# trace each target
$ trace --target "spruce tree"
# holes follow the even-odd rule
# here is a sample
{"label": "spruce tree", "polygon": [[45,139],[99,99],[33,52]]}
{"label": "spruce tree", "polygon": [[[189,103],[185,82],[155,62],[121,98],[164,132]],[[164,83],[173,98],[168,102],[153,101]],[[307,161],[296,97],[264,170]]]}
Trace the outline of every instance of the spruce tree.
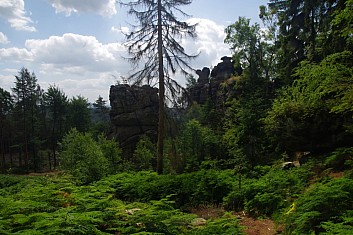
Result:
{"label": "spruce tree", "polygon": [[[195,28],[196,25],[191,25],[186,22],[178,20],[175,13],[183,17],[189,16],[178,7],[191,4],[192,0],[138,0],[125,3],[129,8],[129,14],[135,16],[140,25],[135,26],[134,30],[126,35],[128,52],[131,56],[129,60],[132,64],[136,65],[137,72],[135,72],[129,77],[139,84],[146,83],[150,85],[158,84],[159,90],[159,113],[157,155],[157,173],[163,174],[163,149],[165,133],[165,108],[166,88],[169,95],[174,99],[176,94],[183,89],[172,77],[178,70],[183,74],[188,74],[188,69],[192,70],[188,62],[197,56],[186,53],[180,42],[184,36],[196,37]],[[137,69],[139,64],[143,64],[143,66]]]}
{"label": "spruce tree", "polygon": [[29,72],[27,68],[22,68],[15,77],[15,86],[12,90],[14,94],[15,102],[15,108],[16,116],[19,120],[19,125],[22,127],[20,139],[22,139],[22,143],[20,143],[24,152],[25,158],[25,164],[28,171],[30,156],[30,151],[32,151],[33,162],[36,169],[36,148],[37,136],[35,132],[35,127],[37,119],[37,114],[38,109],[37,102],[39,98],[38,91],[40,91],[40,87],[37,83],[37,79],[35,74]]}

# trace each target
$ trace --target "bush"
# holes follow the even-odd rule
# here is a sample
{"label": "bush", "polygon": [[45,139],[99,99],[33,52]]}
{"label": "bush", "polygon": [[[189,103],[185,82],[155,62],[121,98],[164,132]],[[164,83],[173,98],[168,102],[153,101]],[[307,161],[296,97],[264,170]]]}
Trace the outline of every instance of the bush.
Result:
{"label": "bush", "polygon": [[205,203],[211,203],[220,204],[223,202],[223,198],[233,189],[234,177],[231,170],[224,171],[208,170],[203,170],[201,171],[192,173],[177,175],[158,175],[157,173],[145,171],[134,173],[122,173],[108,177],[100,182],[106,184],[115,189],[115,194],[117,198],[127,201],[138,201],[147,202],[153,200],[160,200],[172,194],[172,200],[174,200],[178,208],[183,207],[198,205]]}
{"label": "bush", "polygon": [[238,221],[233,215],[229,214],[225,214],[223,217],[215,220],[207,221],[207,226],[205,227],[197,228],[191,231],[190,234],[193,235],[216,235],[220,234],[227,235],[240,235],[244,234],[242,231],[241,227],[238,225]]}
{"label": "bush", "polygon": [[244,179],[241,188],[237,187],[224,198],[224,206],[229,209],[241,210],[245,209],[250,214],[254,216],[271,216],[290,205],[294,198],[303,191],[309,180],[311,175],[310,171],[303,167],[299,168],[296,168],[286,171],[277,168],[273,168],[266,174],[261,177],[252,179]]}
{"label": "bush", "polygon": [[197,182],[194,186],[194,190],[193,196],[195,200],[200,203],[205,202],[218,204],[223,202],[223,198],[229,194],[233,190],[234,180],[233,170],[216,171],[218,170],[203,170],[189,176],[197,178]]}
{"label": "bush", "polygon": [[328,234],[347,235],[352,235],[353,233],[353,211],[351,210],[339,217],[339,221],[341,222],[323,222],[321,226],[323,226],[321,227],[327,231],[324,234],[330,235]]}
{"label": "bush", "polygon": [[350,168],[351,170],[352,166],[350,164],[353,159],[353,148],[340,148],[335,151],[329,156],[325,159],[325,166],[331,168],[336,171],[340,171],[345,170],[348,168]]}
{"label": "bush", "polygon": [[286,220],[286,231],[291,234],[308,234],[312,232],[318,233],[319,232],[324,232],[324,228],[331,229],[335,223],[339,223],[343,222],[341,217],[350,210],[353,210],[353,179],[342,178],[326,183],[318,183],[298,198],[295,203],[296,207],[291,213],[287,213]]}
{"label": "bush", "polygon": [[262,216],[260,215],[270,216],[279,209],[285,207],[283,206],[287,204],[286,203],[282,196],[283,195],[281,195],[277,193],[266,192],[262,193],[256,194],[256,196],[250,200],[246,202],[244,206],[245,210],[249,212],[251,215],[256,216]]}
{"label": "bush", "polygon": [[86,184],[100,179],[108,174],[109,164],[108,160],[105,157],[102,150],[97,143],[93,139],[91,135],[87,133],[79,133],[76,129],[72,129],[63,139],[61,145],[61,149],[60,158],[61,168],[69,172],[81,182]]}
{"label": "bush", "polygon": [[[175,208],[174,202],[167,197],[160,200],[151,201],[147,203],[136,202],[132,203],[124,203],[113,196],[114,189],[109,186],[113,185],[106,178],[91,185],[78,186],[63,176],[41,177],[42,176],[30,177],[0,176],[6,183],[0,191],[1,198],[0,203],[0,234],[8,235],[13,234],[124,234],[191,234],[195,235],[222,234],[241,234],[241,229],[238,225],[236,217],[229,215],[216,220],[211,220],[201,225],[195,225],[196,214],[187,214]],[[124,173],[115,178],[122,180],[128,174]],[[155,177],[154,173],[149,176]]]}
{"label": "bush", "polygon": [[121,157],[122,155],[122,151],[116,139],[109,140],[104,136],[102,134],[98,136],[98,143],[99,147],[101,150],[105,159],[109,162],[109,173],[112,174],[116,173],[120,171],[125,168],[121,168],[120,164],[122,159]]}
{"label": "bush", "polygon": [[133,156],[136,166],[137,170],[151,170],[153,169],[152,164],[152,160],[155,159],[156,153],[155,147],[154,145],[148,137],[149,136],[143,135],[140,139],[136,146]]}

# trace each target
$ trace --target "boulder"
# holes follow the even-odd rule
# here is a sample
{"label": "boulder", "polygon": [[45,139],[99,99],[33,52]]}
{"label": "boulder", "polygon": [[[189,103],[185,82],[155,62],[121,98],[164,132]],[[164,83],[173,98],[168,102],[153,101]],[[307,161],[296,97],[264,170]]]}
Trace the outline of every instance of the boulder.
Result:
{"label": "boulder", "polygon": [[296,167],[294,163],[292,162],[286,162],[282,163],[281,169],[282,168],[284,170],[288,170],[292,168]]}

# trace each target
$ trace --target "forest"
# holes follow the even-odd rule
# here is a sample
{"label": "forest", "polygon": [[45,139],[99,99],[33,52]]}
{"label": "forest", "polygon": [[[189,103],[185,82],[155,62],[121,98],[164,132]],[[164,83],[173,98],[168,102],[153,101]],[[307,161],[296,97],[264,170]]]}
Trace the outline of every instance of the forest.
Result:
{"label": "forest", "polygon": [[[157,20],[164,13],[171,22],[166,33],[183,32],[193,37],[194,26],[176,20],[167,10],[193,1],[141,1],[156,5],[155,28],[149,28],[141,12],[134,9],[135,5],[128,5],[131,14],[136,14],[145,29],[126,35],[133,63],[141,60],[142,52],[151,55],[155,49],[157,61],[147,61],[131,78],[139,85],[150,84],[150,79],[156,78],[159,83],[158,137],[154,139],[145,134],[141,136],[131,156],[125,155],[119,141],[111,136],[110,107],[100,95],[93,104],[80,95],[69,98],[61,88],[52,84],[46,91],[39,86],[36,74],[23,66],[14,77],[14,86],[10,91],[0,88],[0,234],[243,234],[353,234],[353,0],[269,0],[267,6],[259,6],[259,15],[263,24],[251,23],[250,19],[241,16],[224,29],[226,34],[225,42],[232,51],[233,73],[219,84],[216,96],[198,104],[188,99],[190,92],[197,84],[197,79],[186,73],[187,86],[183,89],[172,79],[178,65],[190,66],[182,59],[188,56],[176,41],[168,36],[164,41],[171,49],[164,52],[166,66],[171,72],[157,66],[162,55],[159,50],[162,46],[157,43],[162,23]],[[250,226],[243,222],[248,218],[258,221],[272,221],[274,225],[266,231],[249,232]],[[156,36],[155,45],[141,46],[146,35]]]}

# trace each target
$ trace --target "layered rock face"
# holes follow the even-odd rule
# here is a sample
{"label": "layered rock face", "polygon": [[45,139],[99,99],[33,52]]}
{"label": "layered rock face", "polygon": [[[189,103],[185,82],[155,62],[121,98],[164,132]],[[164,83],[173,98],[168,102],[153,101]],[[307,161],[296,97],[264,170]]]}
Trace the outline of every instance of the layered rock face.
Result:
{"label": "layered rock face", "polygon": [[136,145],[142,135],[148,135],[152,140],[156,140],[157,136],[158,116],[158,89],[147,86],[131,86],[124,84],[120,85],[115,85],[110,87],[110,103],[111,107],[110,116],[112,126],[111,135],[118,140],[123,150],[123,156],[128,159],[132,157]]}
{"label": "layered rock face", "polygon": [[209,68],[205,67],[201,70],[197,70],[196,73],[199,77],[196,84],[192,87],[191,87],[189,91],[191,100],[200,104],[204,104],[207,100],[212,99],[210,100],[216,101],[217,99],[220,83],[224,82],[226,79],[230,78],[233,74],[242,72],[235,71],[234,65],[231,57],[225,57],[227,56],[221,58],[222,62],[218,63],[212,70],[211,73]]}
{"label": "layered rock face", "polygon": [[[111,106],[110,117],[112,126],[111,135],[118,140],[123,150],[123,156],[128,159],[132,157],[137,143],[142,135],[147,135],[155,143],[157,139],[158,121],[158,89],[147,86],[130,86],[125,83],[120,85],[115,85],[110,87],[110,102]],[[232,76],[240,72],[235,71],[233,62],[230,57],[222,57],[221,62],[211,70],[205,66],[202,70],[197,70],[196,73],[199,77],[196,84],[189,89],[190,100],[201,104],[205,104],[207,100],[211,99],[217,106],[221,106],[224,99],[219,96],[220,84]]]}

